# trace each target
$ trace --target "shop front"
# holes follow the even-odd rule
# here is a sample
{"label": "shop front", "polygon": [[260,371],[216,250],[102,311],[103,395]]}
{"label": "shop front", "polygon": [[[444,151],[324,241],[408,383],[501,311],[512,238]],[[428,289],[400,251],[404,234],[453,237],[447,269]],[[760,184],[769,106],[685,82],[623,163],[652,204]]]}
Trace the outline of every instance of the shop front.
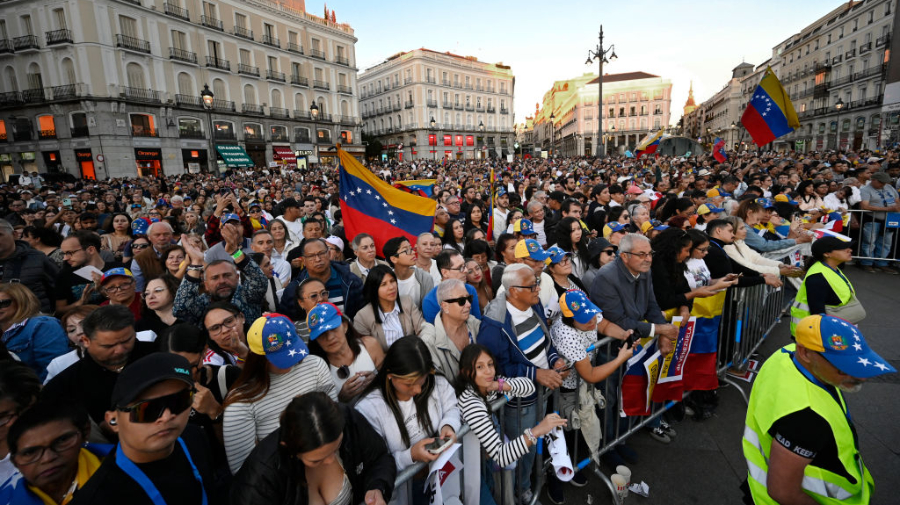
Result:
{"label": "shop front", "polygon": [[215,146],[220,158],[220,173],[221,171],[221,165],[224,164],[227,169],[235,168],[248,167],[254,166],[254,163],[248,154],[241,146],[232,144],[224,144]]}
{"label": "shop front", "polygon": [[252,166],[257,167],[267,167],[268,165],[266,158],[266,146],[265,142],[247,141],[245,145],[245,149],[247,154],[252,161]]}
{"label": "shop front", "polygon": [[135,156],[137,171],[139,177],[159,177],[163,176],[163,172],[161,162],[161,149],[155,148],[135,148]]}
{"label": "shop front", "polygon": [[274,163],[283,170],[292,170],[297,168],[298,163],[297,157],[290,147],[284,146],[272,146]]}
{"label": "shop front", "polygon": [[32,151],[27,152],[23,152],[19,153],[20,158],[23,172],[38,172],[38,166],[36,158],[36,153]]}
{"label": "shop front", "polygon": [[60,173],[64,172],[63,168],[62,168],[60,152],[58,150],[54,151],[42,151],[42,154],[46,168],[48,173]]}
{"label": "shop front", "polygon": [[14,174],[14,169],[12,159],[12,155],[4,153],[0,155],[0,171],[2,171],[2,182],[8,182],[10,175]]}
{"label": "shop front", "polygon": [[76,160],[79,164],[81,174],[81,178],[96,180],[95,168],[91,149],[77,149],[74,151]]}
{"label": "shop front", "polygon": [[309,149],[299,149],[294,152],[296,159],[297,169],[301,171],[305,171],[309,166],[310,160],[313,154],[313,150]]}
{"label": "shop front", "polygon": [[206,149],[182,149],[182,154],[183,166],[185,173],[197,174],[206,171],[208,166],[208,155]]}

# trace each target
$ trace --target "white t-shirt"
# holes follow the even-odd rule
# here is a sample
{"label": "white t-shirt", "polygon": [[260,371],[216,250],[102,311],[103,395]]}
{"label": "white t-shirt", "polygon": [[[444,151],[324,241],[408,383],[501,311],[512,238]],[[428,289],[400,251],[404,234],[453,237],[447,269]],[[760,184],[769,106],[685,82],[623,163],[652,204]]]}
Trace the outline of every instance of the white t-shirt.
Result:
{"label": "white t-shirt", "polygon": [[691,258],[686,263],[686,269],[684,274],[692,290],[701,286],[709,285],[711,278],[711,273],[703,259]]}
{"label": "white t-shirt", "polygon": [[546,221],[542,220],[541,222],[533,222],[533,228],[536,234],[536,240],[540,243],[542,247],[547,247],[547,238],[544,227]]}
{"label": "white t-shirt", "polygon": [[421,297],[420,294],[421,288],[415,277],[415,273],[405,280],[398,280],[398,288],[399,296],[405,296],[410,298],[416,304]]}
{"label": "white t-shirt", "polygon": [[288,230],[290,237],[289,237],[293,242],[298,243],[303,239],[303,225],[302,221],[298,219],[292,222],[288,221],[281,216],[280,215],[277,219],[283,222]]}

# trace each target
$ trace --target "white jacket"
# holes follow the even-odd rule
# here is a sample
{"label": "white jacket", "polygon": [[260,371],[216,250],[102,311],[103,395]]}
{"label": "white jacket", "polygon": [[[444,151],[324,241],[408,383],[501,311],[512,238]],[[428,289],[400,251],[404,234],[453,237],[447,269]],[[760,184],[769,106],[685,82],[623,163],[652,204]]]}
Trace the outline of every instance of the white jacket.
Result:
{"label": "white jacket", "polygon": [[779,275],[780,271],[779,266],[784,264],[778,261],[766,258],[751,248],[742,240],[735,240],[733,244],[726,245],[723,249],[729,257],[744,267],[754,270],[762,274],[770,274]]}

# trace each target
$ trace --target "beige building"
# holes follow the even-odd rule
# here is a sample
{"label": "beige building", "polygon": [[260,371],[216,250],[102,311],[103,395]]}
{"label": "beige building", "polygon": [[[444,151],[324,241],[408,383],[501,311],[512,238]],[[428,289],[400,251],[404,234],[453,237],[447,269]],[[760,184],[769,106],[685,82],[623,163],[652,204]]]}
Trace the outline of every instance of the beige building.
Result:
{"label": "beige building", "polygon": [[454,159],[479,159],[513,154],[515,140],[514,113],[513,109],[515,78],[511,68],[500,63],[482,62],[471,56],[462,56],[421,48],[393,55],[383,62],[364,71],[359,77],[361,113],[365,135],[381,142],[385,155],[404,159],[432,159],[438,157]]}
{"label": "beige building", "polygon": [[[732,70],[732,77],[725,86],[710,98],[699,105],[692,106],[683,118],[684,136],[697,140],[703,144],[711,146],[716,137],[724,140],[729,149],[743,141],[738,125],[743,111],[742,104],[749,100],[749,96],[744,97],[744,92],[748,87],[751,94],[760,78],[756,78],[756,84],[751,84],[754,79],[747,79],[754,75],[754,65],[747,63],[741,63]],[[693,98],[691,93],[689,100]]]}
{"label": "beige building", "polygon": [[[603,79],[603,113],[602,124],[607,154],[622,153],[635,147],[643,137],[669,125],[671,110],[671,80],[642,71],[618,74],[604,74]],[[598,80],[596,74],[587,73],[573,79],[555,82],[552,89],[545,93],[540,109],[535,112],[533,140],[535,148],[563,156],[594,156],[597,150],[595,141],[598,137]]]}
{"label": "beige building", "polygon": [[[223,170],[235,165],[304,164],[315,160],[316,153],[341,140],[350,151],[363,152],[358,135],[358,107],[355,60],[355,37],[351,26],[306,13],[303,1],[243,0],[71,0],[49,3],[14,0],[3,2],[0,31],[0,164],[5,174],[35,170],[98,178]],[[201,96],[206,85],[213,96],[206,104]]]}

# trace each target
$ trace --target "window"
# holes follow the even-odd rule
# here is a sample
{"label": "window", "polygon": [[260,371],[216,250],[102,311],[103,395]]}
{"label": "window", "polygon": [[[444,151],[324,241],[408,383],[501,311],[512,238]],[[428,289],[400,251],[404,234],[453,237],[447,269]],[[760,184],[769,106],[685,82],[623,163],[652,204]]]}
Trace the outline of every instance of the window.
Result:
{"label": "window", "polygon": [[180,137],[195,138],[203,138],[202,127],[203,122],[196,118],[187,117],[178,119],[178,128]]}
{"label": "window", "polygon": [[244,123],[243,126],[245,140],[261,140],[263,137],[262,130],[262,126],[257,123]]}
{"label": "window", "polygon": [[130,37],[134,38],[138,38],[138,32],[137,23],[135,19],[124,16],[120,16],[120,24],[121,34]]}
{"label": "window", "polygon": [[309,128],[301,127],[295,127],[294,130],[295,142],[306,143],[310,143],[310,132]]}
{"label": "window", "polygon": [[138,63],[129,63],[126,67],[126,74],[128,86],[132,88],[144,89],[146,87],[143,68]]}
{"label": "window", "polygon": [[254,105],[257,103],[256,96],[256,92],[254,87],[248,84],[244,88],[244,103],[247,104]]}
{"label": "window", "polygon": [[270,24],[264,23],[264,32],[266,36],[272,39],[276,38],[275,37],[275,31],[274,26]]}
{"label": "window", "polygon": [[21,20],[21,26],[23,30],[25,35],[34,35],[33,30],[31,18],[29,15],[25,15],[20,18]]}
{"label": "window", "polygon": [[240,64],[245,65],[251,65],[251,51],[244,49],[239,49],[239,58]]}
{"label": "window", "polygon": [[62,62],[63,77],[66,84],[74,84],[77,82],[77,78],[73,62],[70,58],[64,58]]}
{"label": "window", "polygon": [[[223,53],[221,49],[220,45],[217,41],[207,40],[208,48],[208,56],[217,59],[223,58]],[[218,96],[218,94],[215,95]]]}
{"label": "window", "polygon": [[208,2],[203,2],[203,14],[210,18],[218,19],[217,13],[217,9],[216,5]]}
{"label": "window", "polygon": [[243,14],[237,13],[235,15],[235,27],[241,28],[242,29],[246,29],[247,27],[247,16]]}
{"label": "window", "polygon": [[187,50],[187,38],[185,32],[174,30],[171,32],[172,36],[172,42],[173,48],[180,50]]}
{"label": "window", "polygon": [[155,127],[155,118],[149,114],[134,113],[130,115],[131,128],[133,136],[150,137],[156,137],[157,133]]}
{"label": "window", "polygon": [[65,14],[65,10],[61,8],[53,9],[53,16],[55,23],[57,29],[67,29],[67,23]]}
{"label": "window", "polygon": [[321,68],[315,68],[314,72],[315,80],[318,81],[322,81],[324,80],[324,76],[323,71]]}
{"label": "window", "polygon": [[321,43],[319,39],[313,38],[311,40],[311,46],[313,51],[320,51],[321,49]]}
{"label": "window", "polygon": [[194,90],[192,78],[187,72],[182,72],[178,74],[177,82],[178,80],[178,89],[180,94],[185,95],[195,95]]}
{"label": "window", "polygon": [[291,64],[292,76],[298,77],[302,75],[302,68],[300,63],[292,62]]}
{"label": "window", "polygon": [[6,25],[6,21],[4,20],[0,20],[0,39],[4,40],[9,38]]}
{"label": "window", "polygon": [[276,57],[270,56],[268,58],[268,69],[274,71],[278,71],[278,61]]}
{"label": "window", "polygon": [[216,100],[227,100],[227,89],[223,80],[216,77],[213,82],[213,90]]}

